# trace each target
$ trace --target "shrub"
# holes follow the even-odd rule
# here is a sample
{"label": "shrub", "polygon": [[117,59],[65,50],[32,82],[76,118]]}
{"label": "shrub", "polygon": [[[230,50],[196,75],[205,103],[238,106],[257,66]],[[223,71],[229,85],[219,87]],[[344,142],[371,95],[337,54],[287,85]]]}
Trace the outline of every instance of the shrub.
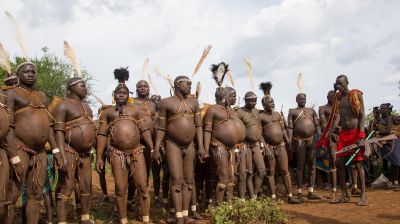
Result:
{"label": "shrub", "polygon": [[247,200],[243,200],[235,198],[230,202],[223,202],[220,206],[214,207],[210,207],[207,212],[212,216],[216,224],[273,224],[286,223],[288,219],[287,215],[281,212],[277,204],[272,202],[270,198],[264,198]]}

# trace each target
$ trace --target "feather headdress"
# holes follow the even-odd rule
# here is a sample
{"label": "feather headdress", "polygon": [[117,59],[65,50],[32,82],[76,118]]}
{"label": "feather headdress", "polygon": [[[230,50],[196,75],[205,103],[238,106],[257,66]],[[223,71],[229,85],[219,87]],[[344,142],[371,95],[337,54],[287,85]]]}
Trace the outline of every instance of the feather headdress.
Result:
{"label": "feather headdress", "polygon": [[24,59],[27,61],[29,60],[28,57],[28,53],[27,48],[26,48],[24,39],[23,34],[21,30],[18,22],[14,16],[8,11],[6,9],[5,13],[12,21],[15,27],[17,35],[18,42],[22,51]]}
{"label": "feather headdress", "polygon": [[162,73],[157,66],[154,66],[154,70],[157,75],[157,76],[161,77],[166,80],[169,84],[171,88],[174,88],[174,82],[170,77],[168,74],[167,76],[163,74]]}
{"label": "feather headdress", "polygon": [[235,88],[235,82],[233,78],[232,72],[230,71],[228,71],[226,75],[228,76],[229,81],[230,81],[233,88]]}
{"label": "feather headdress", "polygon": [[141,72],[141,79],[144,80],[145,78],[146,73],[149,62],[149,57],[146,57],[146,58],[142,67]]}
{"label": "feather headdress", "polygon": [[218,64],[212,64],[211,69],[213,79],[215,80],[219,88],[222,84],[225,76],[228,71],[229,71],[228,66],[228,64],[226,64],[223,62],[222,62]]}
{"label": "feather headdress", "polygon": [[157,93],[158,93],[158,90],[155,84],[152,79],[150,74],[148,73],[147,75],[149,83],[150,83],[152,89]]}
{"label": "feather headdress", "polygon": [[212,45],[208,45],[203,51],[202,55],[193,72],[192,77],[192,79],[199,70],[203,62],[208,55],[212,47]]}
{"label": "feather headdress", "polygon": [[260,83],[260,87],[259,85],[260,90],[262,90],[264,94],[264,96],[270,96],[270,92],[272,88],[272,83],[270,82],[264,82]]}
{"label": "feather headdress", "polygon": [[243,59],[245,64],[249,79],[251,90],[254,90],[254,82],[253,67],[249,60],[247,59],[249,58],[244,57]]}
{"label": "feather headdress", "polygon": [[78,61],[76,56],[72,48],[68,42],[66,41],[64,41],[64,54],[70,61],[75,71],[74,76],[74,77],[78,77],[82,78],[83,77]]}
{"label": "feather headdress", "polygon": [[13,73],[12,72],[12,69],[11,64],[9,58],[9,56],[7,52],[4,48],[2,44],[0,42],[0,51],[1,67],[9,74]]}
{"label": "feather headdress", "polygon": [[119,84],[125,84],[125,83],[129,78],[129,72],[126,68],[120,67],[122,68],[116,69],[114,71],[114,78],[118,80]]}
{"label": "feather headdress", "polygon": [[298,93],[304,93],[303,90],[303,77],[302,73],[299,73],[298,77],[297,75],[297,83]]}

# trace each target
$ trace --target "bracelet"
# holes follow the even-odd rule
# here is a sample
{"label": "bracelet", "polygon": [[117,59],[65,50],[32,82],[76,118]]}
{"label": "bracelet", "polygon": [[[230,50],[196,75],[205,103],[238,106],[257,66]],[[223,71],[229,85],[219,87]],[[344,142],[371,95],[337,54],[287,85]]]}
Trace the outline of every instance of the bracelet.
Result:
{"label": "bracelet", "polygon": [[60,149],[58,148],[56,148],[52,150],[52,153],[55,154],[60,152]]}
{"label": "bracelet", "polygon": [[16,157],[11,158],[11,160],[10,160],[13,165],[14,165],[21,162],[20,157],[18,156],[14,156]]}

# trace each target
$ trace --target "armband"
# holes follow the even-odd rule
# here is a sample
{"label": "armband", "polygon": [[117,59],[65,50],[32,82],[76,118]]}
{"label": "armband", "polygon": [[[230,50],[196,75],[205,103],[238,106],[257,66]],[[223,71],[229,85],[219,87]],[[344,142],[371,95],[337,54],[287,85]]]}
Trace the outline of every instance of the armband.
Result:
{"label": "armband", "polygon": [[11,124],[10,122],[9,127],[14,129],[15,128],[15,124]]}
{"label": "armband", "polygon": [[146,131],[147,130],[149,130],[149,128],[147,127],[143,128],[140,128],[140,133],[142,133]]}
{"label": "armband", "polygon": [[202,130],[210,133],[212,133],[212,130],[205,128]]}
{"label": "armband", "polygon": [[52,150],[52,153],[53,155],[59,153],[60,151],[60,149],[58,148],[56,148]]}
{"label": "armband", "polygon": [[19,156],[16,156],[12,158],[11,157],[10,162],[14,165],[21,162],[21,161]]}
{"label": "armband", "polygon": [[163,131],[167,131],[167,129],[161,127],[157,127],[157,130]]}
{"label": "armband", "polygon": [[54,128],[54,131],[60,131],[65,133],[67,131],[65,129],[59,128]]}
{"label": "armband", "polygon": [[98,131],[97,135],[101,135],[107,137],[108,137],[108,134],[107,133],[99,132]]}

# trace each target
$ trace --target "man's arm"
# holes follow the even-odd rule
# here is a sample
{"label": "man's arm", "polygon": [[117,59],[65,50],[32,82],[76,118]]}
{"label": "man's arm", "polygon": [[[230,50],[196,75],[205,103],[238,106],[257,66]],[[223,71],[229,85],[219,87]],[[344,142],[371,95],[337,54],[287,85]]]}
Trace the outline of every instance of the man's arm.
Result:
{"label": "man's arm", "polygon": [[[53,154],[54,154],[58,163],[59,168],[60,168],[65,171],[66,167],[66,163],[65,144],[65,137],[66,127],[65,120],[67,113],[67,109],[65,104],[61,103],[60,103],[55,110],[54,117],[54,126],[53,126],[50,134],[49,139],[50,140],[54,139],[55,145],[56,146],[53,146],[51,141],[49,142],[53,150]],[[64,164],[61,164],[59,160],[60,159],[58,155],[55,155],[60,152],[62,157],[63,161]]]}
{"label": "man's arm", "polygon": [[167,121],[166,123],[167,109],[167,99],[163,99],[160,103],[160,110],[158,116],[157,129],[155,143],[153,155],[154,155],[153,159],[160,160],[161,158],[160,153],[159,149],[160,150],[161,143],[163,140],[165,136]]}
{"label": "man's arm", "polygon": [[209,151],[211,139],[213,126],[214,114],[214,107],[211,106],[206,113],[204,119],[204,130],[203,128],[204,134],[204,147],[206,154],[209,154]]}
{"label": "man's arm", "polygon": [[107,111],[109,110],[106,110],[101,113],[99,121],[99,129],[97,135],[96,155],[96,160],[97,160],[96,164],[96,168],[98,172],[102,172],[104,169],[104,163],[103,158],[104,150],[107,144],[108,136],[109,133],[108,128],[108,118]]}
{"label": "man's arm", "polygon": [[195,110],[194,119],[196,130],[196,135],[198,146],[198,148],[201,159],[203,159],[208,156],[208,153],[205,152],[203,142],[203,136],[202,121],[200,108],[198,103],[196,99],[195,101]]}
{"label": "man's arm", "polygon": [[5,92],[5,94],[7,97],[7,105],[9,117],[9,129],[8,133],[6,137],[6,141],[8,145],[7,149],[9,156],[11,162],[19,178],[23,177],[23,167],[22,167],[20,158],[17,151],[15,140],[15,114],[14,116],[15,108],[16,94],[14,90],[10,90]]}
{"label": "man's arm", "polygon": [[321,135],[321,131],[320,124],[317,113],[316,112],[314,109],[311,109],[313,114],[313,121],[317,132],[320,137]]}
{"label": "man's arm", "polygon": [[138,111],[137,116],[138,124],[141,135],[143,139],[147,146],[147,149],[151,151],[149,152],[152,152],[154,148],[153,142],[150,130],[149,128],[144,121],[144,114],[140,111]]}
{"label": "man's arm", "polygon": [[325,108],[321,106],[320,108],[319,106],[318,114],[320,119],[320,123],[321,131],[325,131],[324,130],[326,127],[327,123],[327,119],[325,115],[324,109]]}
{"label": "man's arm", "polygon": [[293,110],[291,109],[289,109],[288,118],[288,130],[287,128],[288,141],[290,142],[292,141],[293,131],[294,126],[293,119]]}
{"label": "man's arm", "polygon": [[361,93],[359,93],[358,96],[360,104],[360,114],[358,120],[358,129],[360,132],[364,132],[365,126],[365,112],[363,98]]}

